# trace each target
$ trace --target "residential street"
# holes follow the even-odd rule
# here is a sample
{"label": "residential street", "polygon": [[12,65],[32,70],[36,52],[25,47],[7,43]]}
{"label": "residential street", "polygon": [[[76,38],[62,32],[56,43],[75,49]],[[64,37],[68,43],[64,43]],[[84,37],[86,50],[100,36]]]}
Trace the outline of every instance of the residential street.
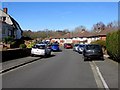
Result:
{"label": "residential street", "polygon": [[[2,84],[3,88],[106,88],[104,87],[113,88],[118,88],[118,63],[106,58],[105,59],[104,61],[100,60],[90,61],[84,61],[82,57],[82,54],[75,52],[71,49],[63,49],[62,52],[53,52],[51,57],[45,58],[33,57],[29,57],[30,58],[28,59],[38,58],[40,58],[39,59],[35,61],[18,68],[12,70],[2,74]],[[102,77],[104,80],[101,80],[101,78]],[[99,75],[103,75],[100,77],[99,76]],[[97,71],[99,68],[99,72]],[[27,58],[26,56],[24,59]],[[97,66],[97,70],[96,68]]]}

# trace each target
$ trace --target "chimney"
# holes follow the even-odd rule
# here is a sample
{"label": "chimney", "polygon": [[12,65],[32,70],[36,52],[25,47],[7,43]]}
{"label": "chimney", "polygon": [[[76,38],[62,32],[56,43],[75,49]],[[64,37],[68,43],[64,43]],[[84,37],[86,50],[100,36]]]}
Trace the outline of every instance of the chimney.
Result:
{"label": "chimney", "polygon": [[8,9],[7,8],[3,8],[3,11],[7,14]]}

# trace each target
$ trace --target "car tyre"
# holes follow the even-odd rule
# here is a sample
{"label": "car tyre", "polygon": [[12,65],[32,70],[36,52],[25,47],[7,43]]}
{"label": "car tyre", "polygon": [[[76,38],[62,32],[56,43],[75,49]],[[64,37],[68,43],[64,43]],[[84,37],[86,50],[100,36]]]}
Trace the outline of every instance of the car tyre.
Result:
{"label": "car tyre", "polygon": [[103,55],[102,57],[100,57],[101,60],[105,60],[104,59]]}
{"label": "car tyre", "polygon": [[88,58],[84,56],[84,61],[87,61],[88,59]]}
{"label": "car tyre", "polygon": [[35,56],[33,55],[35,54],[31,54],[31,57]]}

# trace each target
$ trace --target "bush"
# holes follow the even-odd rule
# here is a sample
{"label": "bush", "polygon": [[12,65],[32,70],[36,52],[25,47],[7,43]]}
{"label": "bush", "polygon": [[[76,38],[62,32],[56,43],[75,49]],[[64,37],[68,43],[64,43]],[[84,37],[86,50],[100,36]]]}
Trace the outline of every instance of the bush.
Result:
{"label": "bush", "polygon": [[16,41],[12,41],[14,42],[11,42],[10,47],[12,48],[16,48]]}
{"label": "bush", "polygon": [[107,34],[106,41],[106,47],[107,51],[111,58],[119,62],[120,62],[120,30],[116,31],[115,31]]}
{"label": "bush", "polygon": [[19,48],[26,48],[26,45],[24,44],[20,44]]}
{"label": "bush", "polygon": [[32,48],[35,44],[36,43],[32,42],[26,46],[28,47],[26,48]]}
{"label": "bush", "polygon": [[12,37],[8,36],[4,38],[3,41],[4,42],[7,44],[9,44],[15,39]]}

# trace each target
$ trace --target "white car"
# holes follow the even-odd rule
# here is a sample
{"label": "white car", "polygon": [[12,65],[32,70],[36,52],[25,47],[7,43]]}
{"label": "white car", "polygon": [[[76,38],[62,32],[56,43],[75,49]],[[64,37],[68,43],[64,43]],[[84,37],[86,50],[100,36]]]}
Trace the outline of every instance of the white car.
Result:
{"label": "white car", "polygon": [[78,52],[78,48],[79,44],[74,44],[73,51],[74,51]]}
{"label": "white car", "polygon": [[31,50],[31,56],[37,55],[44,56],[50,56],[51,54],[51,48],[46,44],[37,44],[33,46]]}

